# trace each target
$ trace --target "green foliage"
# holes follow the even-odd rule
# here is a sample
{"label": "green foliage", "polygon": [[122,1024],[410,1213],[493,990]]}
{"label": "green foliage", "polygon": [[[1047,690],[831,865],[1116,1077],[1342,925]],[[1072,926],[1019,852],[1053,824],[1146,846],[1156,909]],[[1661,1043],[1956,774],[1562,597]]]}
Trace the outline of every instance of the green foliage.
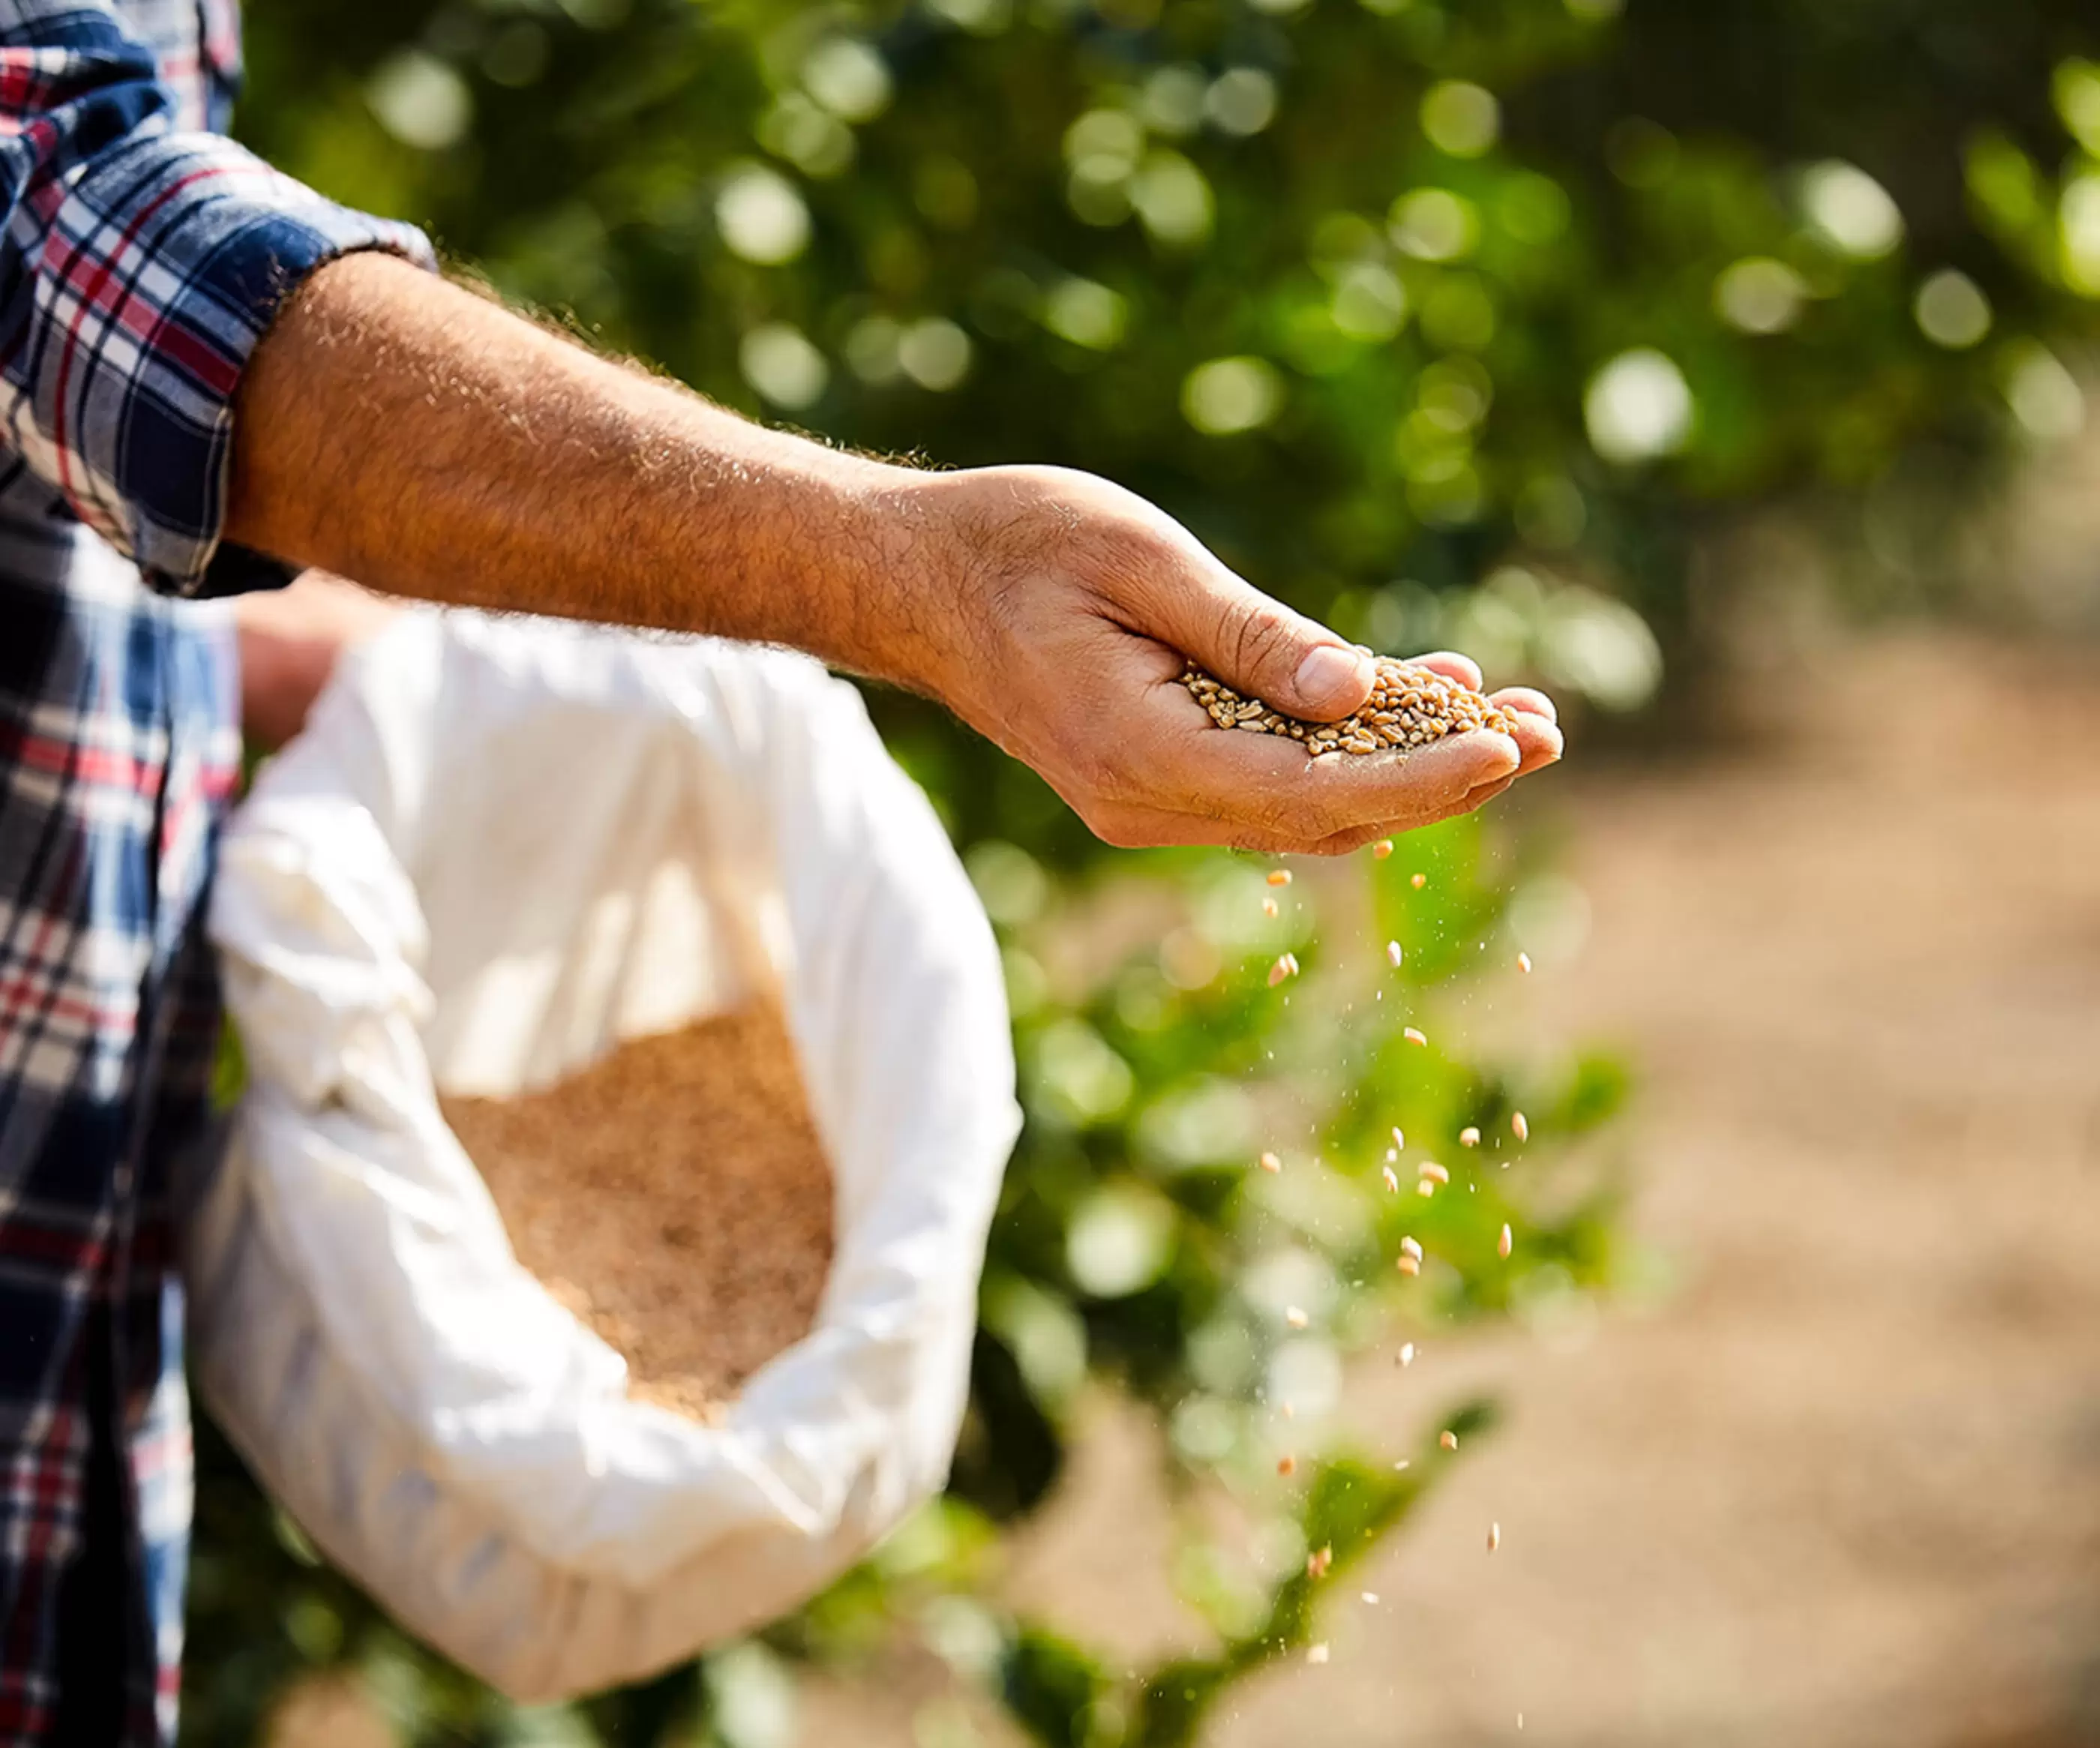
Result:
{"label": "green foliage", "polygon": [[[1388,861],[1364,857],[1275,889],[1246,861],[1180,852],[1131,859],[1090,880],[1057,883],[1017,844],[981,841],[968,861],[1004,944],[1028,1125],[1008,1178],[987,1259],[972,1401],[949,1494],[794,1619],[686,1671],[560,1715],[582,1741],[656,1742],[699,1716],[727,1748],[743,1748],[723,1708],[749,1682],[779,1682],[780,1657],[851,1667],[914,1637],[999,1699],[1037,1740],[1078,1748],[1161,1748],[1186,1742],[1229,1684],[1314,1636],[1319,1586],[1303,1566],[1307,1551],[1330,1548],[1337,1572],[1365,1555],[1450,1458],[1431,1447],[1404,1469],[1330,1446],[1326,1429],[1348,1354],[1389,1336],[1600,1283],[1609,1275],[1608,1178],[1545,1203],[1540,1173],[1616,1112],[1617,1083],[1590,1066],[1526,1081],[1403,1039],[1410,1024],[1438,1037],[1483,973],[1511,975],[1506,896],[1524,879],[1505,843],[1476,818],[1408,838]],[[391,1629],[254,1491],[223,1443],[204,1441],[188,1728],[196,1741],[245,1741],[267,1699],[299,1671],[356,1668],[413,1742],[510,1741],[516,1716]],[[999,1526],[1043,1503],[1092,1391],[1118,1389],[1155,1414],[1180,1530],[1180,1587],[1216,1636],[1210,1654],[1135,1676],[995,1604]],[[1229,1499],[1249,1533],[1220,1543],[1197,1507]],[[1403,1232],[1417,1235],[1428,1257],[1418,1280],[1392,1269]],[[1416,1194],[1415,1162],[1434,1153],[1452,1177],[1434,1195]],[[1542,1144],[1520,1146],[1508,1125],[1521,1095]],[[1305,973],[1272,989],[1266,970],[1288,947]],[[1439,1423],[1465,1431],[1488,1424],[1477,1406]],[[1504,1221],[1518,1234],[1511,1261],[1495,1255]],[[1387,963],[1387,936],[1405,943],[1404,968]],[[1484,1130],[1478,1149],[1454,1145],[1467,1123]],[[1282,1172],[1249,1169],[1273,1147]]]}
{"label": "green foliage", "polygon": [[[1381,649],[1462,644],[1502,677],[1542,676],[1573,705],[1636,709],[1697,631],[1689,556],[1707,525],[1785,498],[1842,535],[1957,500],[2005,457],[2076,428],[2072,359],[2100,294],[2100,46],[2081,0],[1963,7],[1896,0],[257,0],[245,134],[283,168],[346,200],[417,220],[498,288],[730,403],[858,445],[955,464],[1026,458],[1100,470],[1162,502],[1256,581]],[[1360,1560],[1452,1460],[1327,1449],[1317,1406],[1350,1353],[1412,1328],[1541,1307],[1610,1278],[1612,1181],[1584,1144],[1624,1097],[1623,1072],[1598,1059],[1552,1075],[1471,1059],[1462,1023],[1483,970],[1507,968],[1537,876],[1491,826],[1460,821],[1290,889],[1271,921],[1259,871],[1224,856],[1104,853],[1039,781],[917,700],[878,697],[884,730],[962,843],[1005,946],[1028,1117],[987,1259],[971,1408],[951,1491],[793,1620],[641,1689],[558,1711],[515,1712],[407,1642],[268,1509],[223,1446],[205,1437],[186,1730],[195,1742],[243,1743],[295,1674],[352,1667],[416,1743],[695,1740],[762,1748],[796,1662],[854,1662],[915,1640],[1057,1748],[1162,1748],[1190,1742],[1231,1683],[1317,1636],[1320,1587],[1304,1556]],[[1001,1529],[1048,1498],[1088,1402],[1119,1390],[1154,1413],[1183,1532],[1176,1575],[1215,1640],[1194,1658],[1137,1673],[995,1604]],[[1931,580],[1927,547],[1877,540],[1873,561],[1908,587]],[[1241,1546],[1200,1527],[1198,1503],[1224,1498],[1249,1527]],[[1403,1234],[1427,1253],[1419,1280],[1392,1268]],[[1454,1180],[1427,1200],[1412,1186],[1425,1156]],[[1289,949],[1306,975],[1272,991],[1264,970]],[[1508,1120],[1520,1103],[1540,1141],[1515,1149]],[[1380,1180],[1395,1126],[1401,1195]]]}

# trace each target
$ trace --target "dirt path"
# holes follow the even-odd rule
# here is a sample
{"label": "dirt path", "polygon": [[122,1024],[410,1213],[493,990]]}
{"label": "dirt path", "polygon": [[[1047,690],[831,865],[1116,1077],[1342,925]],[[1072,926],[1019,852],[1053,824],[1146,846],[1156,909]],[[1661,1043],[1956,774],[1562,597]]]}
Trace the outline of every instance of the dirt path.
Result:
{"label": "dirt path", "polygon": [[[1729,760],[1568,786],[1573,868],[1593,910],[1584,950],[1493,1003],[1496,1024],[1538,1040],[1613,1039],[1641,1064],[1633,1228],[1674,1284],[1610,1308],[1584,1338],[1508,1333],[1435,1341],[1411,1371],[1362,1367],[1355,1411],[1367,1431],[1412,1440],[1438,1405],[1481,1386],[1503,1397],[1510,1417],[1363,1582],[1385,1600],[1335,1609],[1332,1663],[1277,1671],[1212,1733],[1217,1748],[1388,1748],[1405,1743],[2029,1748],[2100,1742],[2100,766],[2091,759],[2100,687],[2081,660],[1939,641],[1889,641],[1860,653],[1826,700],[1842,732],[1818,740],[1778,730],[1802,698],[1774,698],[1754,749]],[[1106,1433],[1022,1566],[1021,1582],[1077,1631],[1153,1644],[1181,1637],[1156,1588],[1131,1576],[1152,1544],[1135,1442]],[[1493,1518],[1505,1538],[1490,1560],[1482,1535]]]}

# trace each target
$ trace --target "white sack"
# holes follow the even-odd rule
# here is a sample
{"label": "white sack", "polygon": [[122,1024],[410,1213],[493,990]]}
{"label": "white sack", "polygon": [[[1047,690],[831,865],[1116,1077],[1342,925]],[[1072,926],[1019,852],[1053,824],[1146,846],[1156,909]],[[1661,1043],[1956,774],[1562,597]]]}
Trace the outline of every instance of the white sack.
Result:
{"label": "white sack", "polygon": [[[514,1696],[553,1698],[642,1675],[795,1606],[942,1484],[962,1412],[985,1234],[1017,1121],[1000,966],[982,909],[925,799],[886,757],[853,689],[800,657],[747,647],[418,610],[347,658],[301,737],[266,768],[226,834],[210,920],[250,1076],[230,1150],[199,1195],[186,1241],[196,1374],[229,1436],[313,1539],[415,1631]],[[754,1376],[718,1428],[625,1398],[624,1363],[517,1266],[486,1189],[439,1116],[436,1092],[503,1097],[559,1079],[631,1037],[680,1026],[770,990],[782,998],[836,1184],[836,1251],[815,1330]]]}

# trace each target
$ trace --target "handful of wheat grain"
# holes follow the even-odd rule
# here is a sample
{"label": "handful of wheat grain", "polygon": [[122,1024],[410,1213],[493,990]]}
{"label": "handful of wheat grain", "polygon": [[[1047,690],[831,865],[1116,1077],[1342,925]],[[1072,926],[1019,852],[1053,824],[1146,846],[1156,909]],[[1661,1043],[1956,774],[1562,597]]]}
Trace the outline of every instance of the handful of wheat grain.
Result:
{"label": "handful of wheat grain", "polygon": [[1282,736],[1299,742],[1315,758],[1339,754],[1368,755],[1389,750],[1405,751],[1432,744],[1451,734],[1479,729],[1508,734],[1515,732],[1515,719],[1481,695],[1431,668],[1388,658],[1379,658],[1370,696],[1357,711],[1335,723],[1316,723],[1282,714],[1260,700],[1244,697],[1190,662],[1183,671],[1182,683],[1220,728]]}

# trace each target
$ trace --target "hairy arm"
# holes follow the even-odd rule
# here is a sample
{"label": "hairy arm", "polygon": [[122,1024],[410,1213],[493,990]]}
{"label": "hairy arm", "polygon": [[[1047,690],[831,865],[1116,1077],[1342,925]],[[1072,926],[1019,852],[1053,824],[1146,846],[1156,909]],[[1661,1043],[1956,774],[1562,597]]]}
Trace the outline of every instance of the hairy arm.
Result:
{"label": "hairy arm", "polygon": [[[1101,835],[1121,843],[1219,842],[1256,848],[1337,851],[1467,808],[1560,751],[1550,703],[1528,691],[1498,694],[1520,714],[1518,737],[1469,733],[1413,755],[1309,762],[1295,745],[1216,731],[1176,682],[1185,654],[1246,692],[1304,716],[1339,717],[1363,701],[1370,676],[1361,652],[1235,578],[1171,517],[1106,482],[1065,470],[1016,468],[937,474],[893,467],[752,425],[675,386],[605,360],[395,259],[366,253],[324,265],[286,306],[254,350],[239,390],[226,533],[242,544],[410,597],[792,644],[836,664],[926,691],[1044,775]],[[1462,658],[1436,658],[1470,685],[1480,677]]]}
{"label": "hairy arm", "polygon": [[387,592],[439,601],[781,642],[907,684],[923,684],[898,633],[919,602],[894,578],[906,556],[911,473],[752,425],[658,378],[604,359],[396,258],[368,253],[346,258],[316,272],[256,350],[240,390],[227,533],[242,544],[342,574]]}

